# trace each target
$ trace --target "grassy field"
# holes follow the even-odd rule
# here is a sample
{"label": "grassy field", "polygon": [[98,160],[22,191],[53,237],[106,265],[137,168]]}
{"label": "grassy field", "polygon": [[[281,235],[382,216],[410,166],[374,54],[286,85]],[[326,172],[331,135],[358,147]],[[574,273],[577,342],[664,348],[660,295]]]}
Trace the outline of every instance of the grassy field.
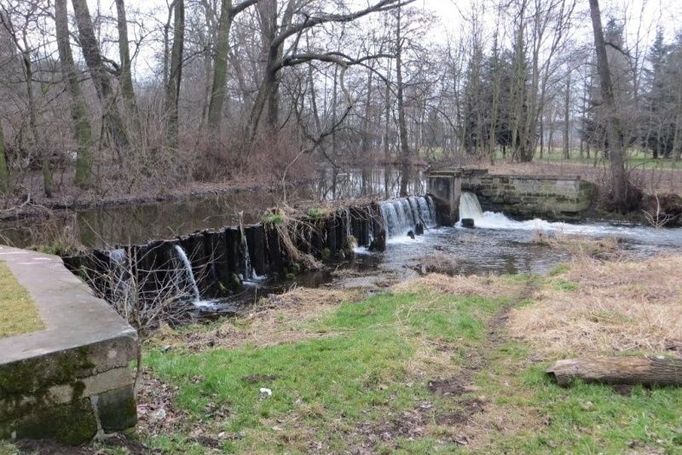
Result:
{"label": "grassy field", "polygon": [[682,454],[682,388],[615,387],[577,383],[565,389],[554,384],[543,372],[555,359],[594,355],[682,355],[682,256],[656,258],[645,262],[605,261],[589,253],[543,277],[531,276],[475,277],[430,275],[395,286],[373,297],[358,291],[297,289],[264,302],[248,316],[175,329],[164,327],[145,345],[144,368],[140,385],[138,429],[123,440],[112,440],[82,449],[81,453],[246,453],[251,454],[294,453],[421,454],[427,453],[610,454]]}
{"label": "grassy field", "polygon": [[26,333],[41,329],[43,326],[38,313],[27,291],[22,287],[18,283],[5,263],[0,262],[0,337]]}
{"label": "grassy field", "polygon": [[[297,304],[268,309],[246,319],[162,332],[146,349],[147,380],[168,384],[172,400],[163,402],[151,395],[151,406],[142,417],[146,443],[167,453],[476,453],[682,453],[682,390],[671,388],[614,388],[610,386],[578,384],[570,388],[557,387],[543,372],[553,360],[575,355],[665,353],[673,340],[682,341],[681,257],[640,263],[586,261],[561,268],[547,278],[523,276],[490,278],[432,276],[397,286],[386,293],[358,301],[358,296],[337,294],[325,302],[323,294],[290,296]],[[154,415],[164,408],[164,420]]]}

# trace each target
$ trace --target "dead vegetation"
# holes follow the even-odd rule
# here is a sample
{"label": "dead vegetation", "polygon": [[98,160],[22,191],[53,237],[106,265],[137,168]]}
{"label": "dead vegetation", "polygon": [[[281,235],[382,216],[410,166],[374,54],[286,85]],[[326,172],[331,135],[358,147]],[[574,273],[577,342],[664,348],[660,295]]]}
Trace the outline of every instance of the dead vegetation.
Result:
{"label": "dead vegetation", "polygon": [[439,292],[460,296],[478,296],[488,298],[495,298],[518,294],[523,285],[505,278],[490,275],[484,276],[473,275],[469,276],[460,275],[454,276],[449,276],[441,274],[430,274],[422,277],[395,285],[392,289],[397,292],[419,292],[425,289],[430,289]]}
{"label": "dead vegetation", "polygon": [[332,312],[343,302],[359,300],[362,296],[357,291],[324,289],[295,288],[281,295],[272,294],[260,300],[246,316],[235,319],[230,318],[208,326],[192,326],[174,329],[164,324],[157,332],[152,342],[168,349],[178,348],[195,351],[216,347],[233,348],[247,345],[262,346],[270,346],[301,341],[318,337],[327,336],[331,334],[314,332],[307,328],[310,322],[321,319]]}
{"label": "dead vegetation", "polygon": [[651,353],[660,353],[670,349],[679,349],[682,344],[682,256],[671,256],[654,258],[639,262],[633,261],[602,262],[585,256],[574,260],[568,270],[549,279],[548,284],[535,292],[533,298],[536,304],[513,310],[510,321],[510,332],[513,336],[529,341],[540,351],[553,357],[566,354]]}
{"label": "dead vegetation", "polygon": [[437,253],[432,255],[421,258],[415,268],[416,271],[421,275],[425,275],[433,273],[452,276],[457,274],[459,269],[458,264],[452,257],[441,253]]}
{"label": "dead vegetation", "polygon": [[548,234],[538,230],[534,235],[532,242],[540,245],[544,245],[557,250],[565,251],[575,258],[590,258],[604,260],[617,260],[623,258],[623,252],[621,248],[621,240],[615,237],[609,237],[601,239],[596,238],[592,238],[576,235],[568,235],[560,233]]}

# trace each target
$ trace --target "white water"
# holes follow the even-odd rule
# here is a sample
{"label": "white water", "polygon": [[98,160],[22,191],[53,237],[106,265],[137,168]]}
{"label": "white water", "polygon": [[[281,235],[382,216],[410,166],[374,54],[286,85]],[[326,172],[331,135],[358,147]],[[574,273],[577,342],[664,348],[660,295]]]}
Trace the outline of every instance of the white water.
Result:
{"label": "white water", "polygon": [[199,289],[192,270],[191,263],[186,254],[183,248],[179,245],[174,245],[174,248],[183,266],[183,273],[187,281],[191,284],[192,296],[192,300],[195,305],[199,303],[201,299]]}
{"label": "white water", "polygon": [[[539,218],[523,221],[516,221],[509,218],[502,213],[496,212],[482,212],[480,204],[475,194],[465,192],[460,199],[460,220],[464,218],[474,219],[475,227],[479,229],[502,230],[533,231],[545,233],[552,233],[582,235],[598,237],[616,237],[650,243],[652,238],[656,238],[658,243],[665,245],[675,246],[680,244],[682,237],[680,233],[682,229],[664,229],[658,230],[650,227],[642,226],[616,225],[603,223],[585,224],[573,224],[562,222],[550,222]],[[461,227],[460,221],[455,226]]]}
{"label": "white water", "polygon": [[408,231],[414,231],[418,223],[423,223],[425,228],[430,228],[435,226],[435,216],[433,203],[425,197],[410,197],[381,202],[380,207],[388,238],[407,238]]}
{"label": "white water", "polygon": [[459,207],[459,219],[473,219],[476,225],[478,226],[479,221],[483,218],[483,214],[481,206],[476,195],[472,193],[467,192],[463,192],[460,198]]}

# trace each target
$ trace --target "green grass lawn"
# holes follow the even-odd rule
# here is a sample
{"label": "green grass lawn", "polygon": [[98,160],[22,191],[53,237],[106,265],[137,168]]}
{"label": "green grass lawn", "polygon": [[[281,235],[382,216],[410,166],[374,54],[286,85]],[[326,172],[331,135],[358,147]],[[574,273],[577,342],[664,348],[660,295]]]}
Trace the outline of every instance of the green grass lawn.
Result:
{"label": "green grass lawn", "polygon": [[[549,276],[469,277],[427,276],[417,281],[400,284],[379,295],[365,298],[346,290],[293,291],[277,298],[278,306],[258,309],[248,316],[183,327],[160,329],[144,346],[145,370],[138,400],[141,409],[139,427],[122,440],[107,440],[82,448],[88,454],[120,454],[158,451],[169,454],[238,453],[248,454],[349,453],[412,454],[452,453],[563,454],[682,454],[682,388],[624,388],[578,383],[566,388],[558,387],[543,372],[556,358],[612,351],[611,340],[580,352],[582,343],[538,329],[539,340],[519,332],[519,324],[540,312],[562,324],[578,326],[594,320],[587,296],[601,289],[630,304],[640,298],[643,285],[652,295],[660,293],[659,304],[679,306],[677,280],[642,282],[637,289],[630,289],[631,277],[653,268],[654,275],[679,273],[679,258],[640,263],[594,262],[588,274],[572,265],[557,267]],[[546,302],[574,301],[577,310],[567,315],[553,310]],[[596,333],[620,331],[612,319],[590,329]],[[599,274],[624,277],[622,282],[604,288]],[[17,453],[15,446],[0,444],[0,452]],[[639,321],[643,341],[648,335],[647,321]]]}
{"label": "green grass lawn", "polygon": [[43,328],[43,324],[39,316],[38,311],[34,305],[28,293],[17,281],[5,263],[0,262],[0,337],[4,337],[14,335],[35,331]]}
{"label": "green grass lawn", "polygon": [[[248,344],[231,349],[221,348],[194,350],[175,345],[169,349],[156,342],[146,349],[146,365],[163,381],[177,387],[176,405],[188,416],[170,431],[150,436],[147,443],[168,453],[353,453],[364,450],[373,453],[623,453],[629,450],[642,453],[682,453],[682,389],[634,389],[624,396],[609,386],[581,385],[566,389],[556,386],[543,374],[548,362],[534,359],[531,347],[508,337],[490,339],[490,326],[505,305],[523,303],[519,294],[493,298],[459,297],[426,289],[415,292],[383,294],[357,303],[344,303],[323,318],[305,324],[309,339],[271,346]],[[514,283],[555,286],[537,278],[515,277]],[[197,428],[212,436],[212,445],[192,435]],[[264,399],[259,392],[261,386],[272,390],[272,396]],[[279,324],[300,324],[282,319]]]}

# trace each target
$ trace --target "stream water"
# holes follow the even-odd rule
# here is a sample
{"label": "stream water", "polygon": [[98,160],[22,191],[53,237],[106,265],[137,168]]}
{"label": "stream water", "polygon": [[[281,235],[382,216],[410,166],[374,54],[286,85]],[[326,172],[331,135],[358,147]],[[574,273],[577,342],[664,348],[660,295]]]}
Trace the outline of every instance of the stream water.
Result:
{"label": "stream water", "polygon": [[[357,247],[354,259],[339,264],[335,272],[327,271],[299,275],[294,282],[276,281],[267,277],[256,277],[249,263],[244,266],[243,277],[247,285],[246,291],[230,301],[204,302],[192,276],[191,265],[181,248],[177,252],[186,281],[192,285],[189,293],[198,305],[209,311],[232,311],[263,294],[285,289],[291,286],[381,286],[382,282],[400,280],[413,276],[425,258],[445,257],[455,264],[455,272],[464,274],[481,273],[546,273],[560,263],[568,259],[568,254],[537,241],[538,233],[547,236],[565,234],[598,238],[617,237],[628,255],[646,256],[665,251],[682,251],[682,229],[655,229],[642,226],[602,223],[573,224],[548,222],[540,219],[515,221],[501,213],[483,212],[475,195],[466,193],[461,197],[460,217],[474,219],[475,229],[464,228],[459,225],[437,227],[432,203],[425,197],[396,198],[399,187],[399,174],[394,168],[370,170],[323,171],[316,182],[297,186],[290,194],[290,203],[313,203],[328,200],[373,196],[379,199],[389,199],[381,204],[381,211],[386,223],[388,238],[386,251],[379,253]],[[214,197],[139,206],[66,212],[49,220],[38,222],[23,221],[0,225],[0,241],[10,242],[21,247],[58,240],[70,234],[86,246],[104,248],[119,244],[142,243],[152,239],[169,238],[199,230],[237,224],[238,212],[243,212],[245,223],[257,222],[265,210],[277,203],[277,194],[266,191],[247,191]],[[417,173],[410,186],[411,194],[424,194],[426,190],[423,174]],[[425,235],[409,236],[408,232],[415,233],[417,224],[424,225]]]}
{"label": "stream water", "polygon": [[[281,202],[281,192],[274,189],[258,189],[154,203],[90,209],[57,211],[47,219],[0,222],[0,242],[22,248],[39,245],[77,242],[87,247],[103,249],[117,245],[140,244],[151,240],[172,238],[201,230],[238,224],[240,212],[246,224],[259,222],[265,211]],[[349,200],[360,197],[371,197],[381,200],[398,197],[400,185],[400,174],[399,169],[390,166],[370,169],[322,169],[316,177],[309,182],[293,185],[287,191],[289,205],[315,205],[324,201]],[[426,194],[426,184],[423,172],[417,169],[409,186],[410,194]]]}

